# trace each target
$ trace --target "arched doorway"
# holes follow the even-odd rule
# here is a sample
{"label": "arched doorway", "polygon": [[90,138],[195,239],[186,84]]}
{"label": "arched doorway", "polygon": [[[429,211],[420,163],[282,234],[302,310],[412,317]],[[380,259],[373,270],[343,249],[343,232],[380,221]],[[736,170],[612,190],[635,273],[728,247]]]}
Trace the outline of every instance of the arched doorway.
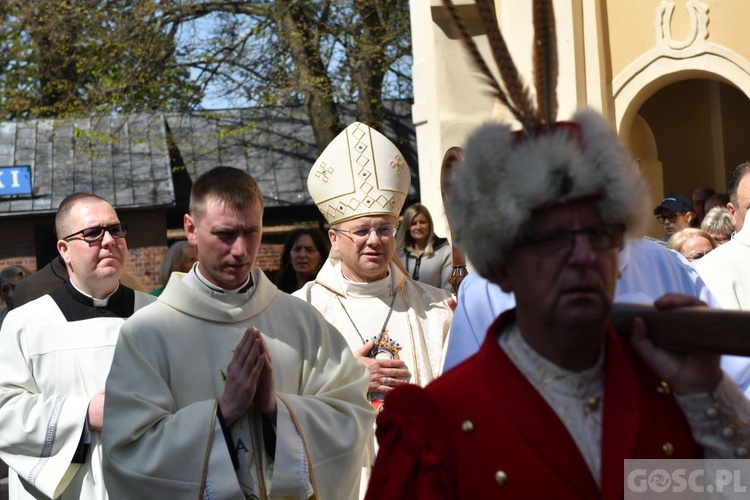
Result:
{"label": "arched doorway", "polygon": [[[717,80],[704,78],[691,78],[666,84],[644,99],[630,123],[623,123],[620,133],[633,154],[638,160],[641,171],[649,183],[653,205],[656,206],[663,195],[670,192],[679,192],[690,198],[692,191],[699,187],[711,187],[718,192],[726,192],[728,175],[736,165],[750,158],[750,99],[736,87]],[[661,236],[661,228],[653,222],[650,232],[652,236]]]}

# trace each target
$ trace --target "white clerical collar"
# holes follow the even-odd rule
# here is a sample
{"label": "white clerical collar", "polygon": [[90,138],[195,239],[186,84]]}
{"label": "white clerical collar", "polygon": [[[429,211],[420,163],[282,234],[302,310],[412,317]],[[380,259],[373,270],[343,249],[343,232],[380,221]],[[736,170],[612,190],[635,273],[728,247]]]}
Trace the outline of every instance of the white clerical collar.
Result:
{"label": "white clerical collar", "polygon": [[80,289],[80,288],[76,286],[72,279],[69,283],[80,293],[85,296],[92,299],[93,305],[95,307],[106,307],[110,298],[119,288],[120,284],[118,283],[116,288],[108,295],[102,299],[96,298]]}
{"label": "white clerical collar", "polygon": [[390,270],[390,263],[388,275],[382,279],[370,282],[356,282],[351,280],[344,275],[341,262],[339,262],[335,265],[336,275],[339,279],[340,286],[347,297],[375,297],[385,295],[392,296],[392,292],[393,288],[392,279],[393,274]]}
{"label": "white clerical collar", "polygon": [[235,294],[246,293],[251,287],[247,286],[251,283],[251,274],[248,274],[247,278],[243,284],[235,289],[226,289],[218,286],[209,282],[201,273],[197,262],[193,268],[196,276],[200,282],[211,290],[228,294]]}

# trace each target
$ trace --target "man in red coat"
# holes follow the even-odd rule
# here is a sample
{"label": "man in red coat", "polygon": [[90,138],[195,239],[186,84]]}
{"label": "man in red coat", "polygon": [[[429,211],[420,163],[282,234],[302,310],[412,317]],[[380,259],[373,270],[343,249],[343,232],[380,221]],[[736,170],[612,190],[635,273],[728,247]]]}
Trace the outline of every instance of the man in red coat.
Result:
{"label": "man in red coat", "polygon": [[[738,402],[747,405],[738,387],[720,371],[718,355],[688,356],[662,351],[645,338],[645,326],[638,320],[631,344],[618,337],[607,322],[618,273],[617,257],[626,229],[637,229],[646,191],[624,152],[599,115],[584,112],[574,118],[575,127],[565,126],[545,135],[498,147],[498,137],[513,137],[505,125],[486,125],[469,139],[447,211],[460,244],[481,274],[516,295],[517,307],[495,320],[479,352],[423,389],[413,386],[393,390],[379,419],[377,435],[380,447],[367,498],[600,498],[622,498],[624,460],[631,458],[685,458],[742,456],[746,451],[746,429],[738,429],[732,440],[720,438],[722,423],[732,419]],[[701,304],[692,297],[672,295],[657,301],[657,308]],[[505,180],[487,192],[482,176],[494,171]],[[516,154],[521,147],[533,147],[534,155]],[[706,418],[716,409],[715,423]],[[532,176],[517,161],[536,173]]]}
{"label": "man in red coat", "polygon": [[[424,388],[408,386],[391,391],[376,424],[380,448],[366,498],[531,498],[623,498],[624,459],[741,458],[748,455],[748,402],[733,381],[722,373],[717,355],[689,355],[662,350],[647,339],[644,323],[636,319],[632,341],[620,339],[608,321],[618,275],[618,254],[626,232],[637,236],[648,219],[649,202],[646,187],[621,143],[599,114],[583,110],[567,122],[549,123],[538,116],[526,117],[524,132],[514,134],[508,125],[486,124],[473,133],[465,146],[463,163],[456,169],[446,208],[457,242],[480,274],[516,297],[517,307],[496,319],[478,353]],[[692,296],[666,295],[655,304],[663,308],[702,304]]]}

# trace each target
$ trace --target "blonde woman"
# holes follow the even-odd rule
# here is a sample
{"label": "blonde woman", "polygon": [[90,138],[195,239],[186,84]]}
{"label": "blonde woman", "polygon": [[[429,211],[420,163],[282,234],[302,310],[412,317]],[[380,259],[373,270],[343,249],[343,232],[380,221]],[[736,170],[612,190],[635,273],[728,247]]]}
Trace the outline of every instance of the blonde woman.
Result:
{"label": "blonde woman", "polygon": [[446,239],[435,236],[433,222],[430,214],[426,207],[421,204],[417,203],[407,208],[404,213],[397,237],[398,256],[405,268],[413,279],[445,290],[452,291],[449,281],[452,271],[452,254],[450,245]]}
{"label": "blonde woman", "polygon": [[710,234],[701,229],[693,228],[685,228],[673,234],[670,238],[667,244],[668,248],[675,250],[682,254],[688,261],[692,262],[699,259],[717,247],[716,243]]}
{"label": "blonde woman", "polygon": [[709,233],[718,245],[725,243],[730,240],[734,229],[732,222],[731,216],[726,208],[717,206],[712,208],[708,211],[701,224],[701,229]]}

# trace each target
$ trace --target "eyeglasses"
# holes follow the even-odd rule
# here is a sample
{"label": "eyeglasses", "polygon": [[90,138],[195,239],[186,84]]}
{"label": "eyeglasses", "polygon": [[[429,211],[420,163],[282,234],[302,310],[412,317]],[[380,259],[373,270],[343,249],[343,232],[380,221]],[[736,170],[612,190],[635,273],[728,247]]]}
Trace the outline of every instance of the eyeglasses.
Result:
{"label": "eyeglasses", "polygon": [[696,253],[686,256],[686,259],[691,262],[699,259],[706,255],[709,252],[696,252]]}
{"label": "eyeglasses", "polygon": [[575,245],[576,236],[580,234],[585,235],[591,249],[595,251],[603,251],[621,247],[623,243],[623,238],[625,226],[621,224],[603,224],[576,230],[559,230],[534,236],[521,243],[521,246],[529,247],[538,257],[559,257],[569,255]]}
{"label": "eyeglasses", "polygon": [[[69,241],[72,239],[81,239],[89,243],[97,242],[103,239],[106,231],[115,239],[124,238],[127,234],[128,224],[120,223],[115,225],[90,227],[73,233],[62,238],[65,241]],[[81,238],[74,238],[80,234]]]}
{"label": "eyeglasses", "polygon": [[382,225],[375,227],[357,227],[349,230],[345,229],[335,229],[333,231],[349,233],[354,236],[352,239],[357,243],[362,243],[368,238],[371,232],[375,232],[378,238],[382,239],[387,238],[391,238],[395,236],[398,226],[388,225]]}
{"label": "eyeglasses", "polygon": [[675,222],[679,214],[677,213],[672,213],[670,214],[660,214],[656,215],[656,218],[659,223],[663,225],[667,219],[671,224]]}

